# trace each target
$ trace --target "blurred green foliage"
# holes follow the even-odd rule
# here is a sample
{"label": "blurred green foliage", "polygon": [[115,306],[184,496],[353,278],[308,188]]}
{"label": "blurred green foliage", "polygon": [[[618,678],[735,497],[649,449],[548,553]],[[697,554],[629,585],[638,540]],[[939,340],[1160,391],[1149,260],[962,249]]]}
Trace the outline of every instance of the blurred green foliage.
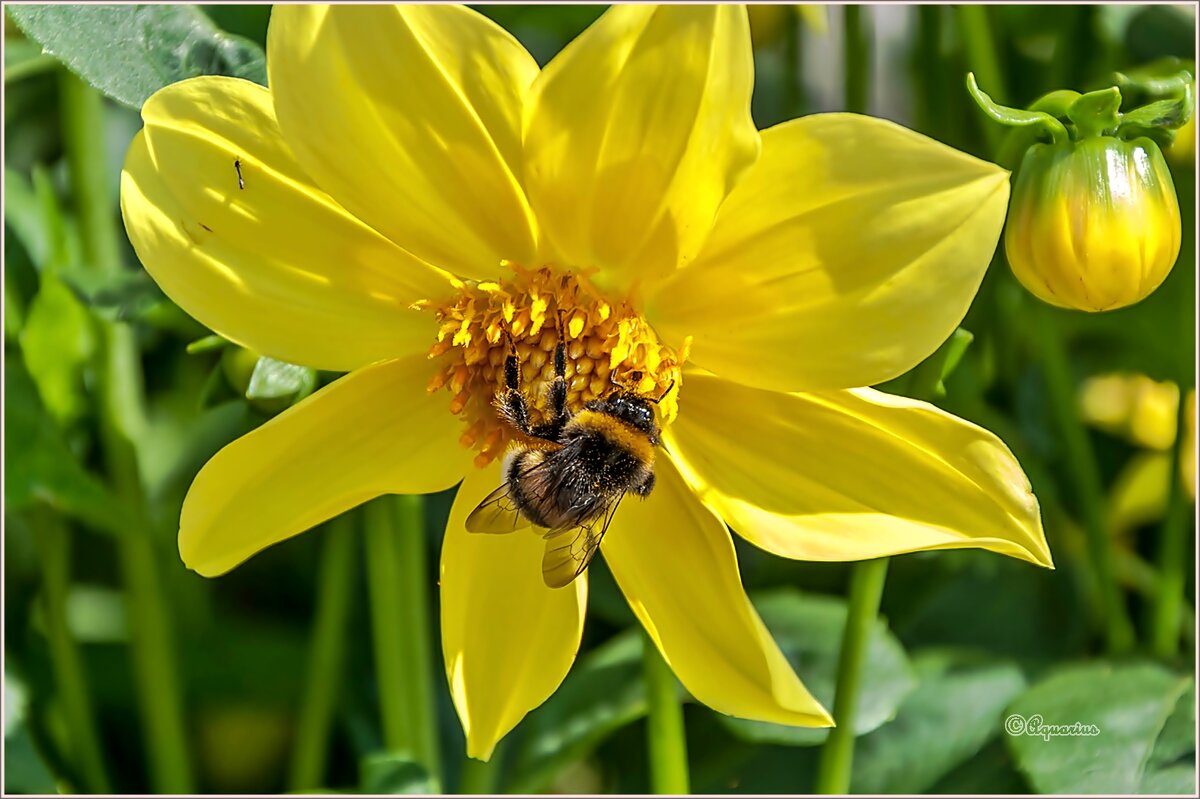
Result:
{"label": "blurred green foliage", "polygon": [[[79,236],[86,209],[66,163],[61,76],[66,65],[114,99],[103,107],[107,191],[114,202],[124,149],[139,126],[136,105],[162,84],[200,73],[238,74],[262,81],[268,7],[7,7],[26,35],[6,19],[5,214],[5,789],[10,792],[112,789],[136,793],[154,789],[130,651],[130,605],[116,544],[132,525],[102,456],[96,349],[107,324],[133,329],[145,377],[146,422],[133,441],[187,717],[187,750],[203,792],[285,791],[307,675],[321,555],[328,528],[266,551],[225,577],[207,582],[182,567],[173,542],[183,494],[198,469],[217,449],[334,377],[257,356],[213,337],[169,302],[140,269],[122,235],[121,270],[99,272],[88,265]],[[960,334],[926,363],[885,389],[921,395],[998,433],[1015,451],[1035,485],[1058,570],[1052,572],[977,551],[897,557],[870,644],[852,789],[865,792],[1194,791],[1193,586],[1189,569],[1180,645],[1154,660],[1148,650],[1151,602],[1159,584],[1160,519],[1151,519],[1117,542],[1117,575],[1139,632],[1138,652],[1117,661],[1102,654],[1097,591],[1037,355],[1042,343],[1027,320],[1037,302],[1021,290],[998,255]],[[599,559],[593,566],[589,619],[579,659],[563,687],[520,725],[501,749],[489,778],[499,791],[645,791],[645,699],[640,677],[642,635]],[[985,86],[999,102],[1021,107],[1054,88],[1093,89],[1164,55],[1193,59],[1194,17],[1173,6],[1025,6],[985,8],[1003,86]],[[383,749],[361,551],[354,544],[354,579],[342,617],[346,650],[336,694],[327,767],[318,788],[407,793],[460,784],[463,738],[444,685],[436,698],[445,772],[434,776]],[[987,125],[962,87],[971,63],[953,6],[868,9],[866,18],[901,47],[873,52],[906,105],[900,122],[970,153],[993,158]],[[1049,312],[1065,333],[1074,378],[1126,370],[1192,387],[1195,350],[1195,230],[1187,222],[1179,264],[1160,290],[1138,306],[1107,314]],[[738,542],[743,578],[766,622],[811,689],[829,706],[845,604],[846,566],[784,562]],[[822,732],[732,720],[691,702],[685,707],[693,789],[698,792],[803,792],[811,790]],[[754,114],[760,127],[839,103],[841,88],[820,71],[800,69],[814,53],[837,52],[838,8],[830,8],[831,33],[813,32],[792,15],[757,51]],[[481,6],[480,10],[513,32],[543,64],[601,13],[602,6]],[[1011,713],[1100,726],[1100,736],[1052,738],[1004,734],[1004,719]],[[1094,430],[1088,434],[1106,488],[1138,452],[1132,444]],[[71,706],[56,629],[75,644],[91,708]],[[428,576],[436,582],[436,556],[452,493],[427,502]],[[1173,169],[1185,221],[1195,217],[1193,166],[1186,162]],[[78,723],[92,715],[103,762],[89,766]]]}

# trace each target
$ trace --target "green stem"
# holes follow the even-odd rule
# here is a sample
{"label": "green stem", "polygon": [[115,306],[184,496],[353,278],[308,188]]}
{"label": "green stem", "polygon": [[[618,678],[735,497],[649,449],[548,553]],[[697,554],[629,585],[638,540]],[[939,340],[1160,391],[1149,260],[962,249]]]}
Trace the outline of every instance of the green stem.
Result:
{"label": "green stem", "polygon": [[889,559],[881,558],[854,564],[851,577],[847,615],[839,656],[833,714],[837,726],[830,730],[828,738],[821,750],[816,781],[816,792],[823,794],[843,794],[849,791],[855,739],[854,726],[861,678],[871,627],[876,621],[887,573]]}
{"label": "green stem", "polygon": [[[980,86],[998,102],[1011,102],[995,45],[988,16],[988,11],[983,5],[955,5],[956,16],[967,59],[967,72],[974,72]],[[985,121],[983,128],[990,150],[996,153],[1004,133],[995,125]]]}
{"label": "green stem", "polygon": [[869,100],[869,77],[872,66],[871,59],[871,49],[869,45],[870,24],[866,8],[859,5],[845,5],[843,9],[843,55],[845,84],[844,89],[844,105],[846,111],[857,113],[867,113]]}
{"label": "green stem", "polygon": [[649,635],[643,635],[643,670],[648,706],[648,742],[651,789],[655,794],[688,794],[690,789],[687,750],[683,714],[678,694],[676,678]]}
{"label": "green stem", "polygon": [[112,791],[111,782],[106,769],[80,654],[69,628],[67,614],[67,598],[70,579],[70,534],[62,519],[47,508],[38,506],[34,511],[33,526],[37,533],[42,569],[43,605],[51,663],[67,722],[73,751],[83,782],[82,788],[93,793],[107,793]]}
{"label": "green stem", "polygon": [[301,707],[289,774],[289,783],[293,792],[318,788],[322,783],[326,770],[331,723],[342,688],[345,653],[353,586],[356,574],[354,555],[356,551],[352,514],[344,514],[327,524],[324,534],[317,591],[316,612],[310,647],[307,681]]}
{"label": "green stem", "polygon": [[1115,575],[1112,543],[1106,531],[1104,490],[1092,444],[1078,414],[1076,391],[1061,333],[1053,317],[1054,310],[1037,304],[1033,311],[1037,335],[1035,341],[1040,358],[1050,402],[1059,429],[1067,460],[1064,472],[1075,492],[1087,540],[1090,561],[1101,600],[1101,612],[1107,650],[1111,655],[1128,651],[1134,643],[1134,632],[1126,604]]}
{"label": "green stem", "polygon": [[365,509],[368,579],[377,676],[379,687],[385,746],[392,752],[406,755],[425,768],[435,784],[440,784],[438,734],[434,705],[433,658],[429,620],[429,586],[422,497],[416,496],[386,497],[371,502]]}
{"label": "green stem", "polygon": [[[101,442],[108,475],[118,496],[134,521],[129,531],[118,539],[119,556],[128,599],[132,654],[152,783],[159,793],[190,793],[194,788],[169,618],[169,606],[161,584],[151,525],[141,486],[134,443],[144,421],[140,352],[133,330],[126,324],[98,320],[101,344],[97,363]],[[103,102],[100,94],[65,71],[60,81],[65,145],[79,219],[85,257],[91,269],[112,277],[120,272],[120,252],[105,144]]]}
{"label": "green stem", "polygon": [[1173,658],[1177,652],[1183,612],[1183,598],[1187,573],[1190,569],[1191,562],[1188,558],[1187,548],[1192,519],[1190,504],[1180,475],[1184,451],[1185,427],[1187,423],[1187,408],[1181,388],[1177,419],[1176,436],[1171,464],[1169,498],[1159,551],[1159,575],[1153,600],[1151,626],[1151,647],[1155,656],[1165,659]]}
{"label": "green stem", "polygon": [[494,751],[489,761],[485,762],[469,757],[464,758],[458,794],[466,795],[483,795],[496,793],[496,787],[498,783],[501,757],[501,742]]}
{"label": "green stem", "polygon": [[939,123],[951,121],[939,118],[945,113],[946,106],[942,91],[945,79],[945,69],[940,57],[941,27],[941,6],[919,5],[916,9],[918,22],[915,67],[918,78],[914,85],[915,113],[918,129],[927,133],[933,131]]}
{"label": "green stem", "polygon": [[797,14],[786,13],[784,23],[783,51],[784,65],[785,116],[790,119],[803,114],[807,101],[803,80],[803,71],[802,60],[804,27]]}

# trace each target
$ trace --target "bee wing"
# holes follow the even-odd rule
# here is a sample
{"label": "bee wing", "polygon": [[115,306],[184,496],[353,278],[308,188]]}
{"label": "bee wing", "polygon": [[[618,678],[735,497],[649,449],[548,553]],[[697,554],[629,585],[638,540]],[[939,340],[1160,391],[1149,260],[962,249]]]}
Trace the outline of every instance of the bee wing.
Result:
{"label": "bee wing", "polygon": [[607,530],[624,495],[624,491],[609,502],[602,513],[580,525],[551,529],[544,534],[546,543],[542,565],[544,582],[551,588],[560,588],[568,585],[583,573],[598,550],[602,539]]}
{"label": "bee wing", "polygon": [[468,531],[474,533],[504,534],[530,527],[530,522],[520,513],[509,492],[509,488],[506,483],[490,493],[468,516],[464,524]]}

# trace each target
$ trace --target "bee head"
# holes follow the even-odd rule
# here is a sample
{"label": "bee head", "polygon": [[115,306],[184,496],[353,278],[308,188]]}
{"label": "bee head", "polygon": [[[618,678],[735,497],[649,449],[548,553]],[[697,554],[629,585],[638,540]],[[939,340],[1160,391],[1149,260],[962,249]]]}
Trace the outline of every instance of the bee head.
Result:
{"label": "bee head", "polygon": [[653,400],[640,395],[625,391],[621,391],[605,398],[587,403],[590,409],[609,415],[644,433],[653,439],[657,439],[658,431],[652,406]]}

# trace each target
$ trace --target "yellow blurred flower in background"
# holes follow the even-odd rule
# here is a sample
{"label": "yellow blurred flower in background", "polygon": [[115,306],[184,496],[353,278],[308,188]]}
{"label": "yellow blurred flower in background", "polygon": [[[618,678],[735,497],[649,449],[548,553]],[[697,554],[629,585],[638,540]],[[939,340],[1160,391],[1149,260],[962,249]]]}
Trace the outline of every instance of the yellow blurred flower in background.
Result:
{"label": "yellow blurred flower in background", "polygon": [[669,665],[697,699],[730,715],[800,725],[828,725],[830,717],[802,685],[743,592],[730,527],[763,549],[794,559],[855,560],[928,549],[979,547],[1050,566],[1036,500],[1016,459],[996,436],[930,405],[862,388],[900,375],[932,353],[960,322],[974,297],[1000,234],[1008,193],[1007,172],[888,122],[849,114],[814,115],[758,132],[749,114],[753,72],[748,18],[741,6],[615,6],[542,69],[510,34],[475,12],[453,6],[275,7],[268,38],[269,90],[234,78],[197,78],[170,86],[149,99],[122,178],[122,209],[130,238],[150,274],[174,301],[216,332],[258,353],[347,375],[220,451],[197,475],[183,508],[178,546],[185,563],[205,576],[221,574],[257,552],[383,493],[428,493],[460,485],[441,549],[441,622],[447,676],[472,756],[487,759],[498,741],[560,684],[580,647],[588,575],[557,591],[542,583],[540,537],[469,535],[464,516],[501,481],[497,457],[512,436],[492,411],[505,328],[514,339],[532,392],[561,331],[551,321],[561,311],[568,338],[572,409],[621,382],[647,392],[677,385],[663,409],[664,443],[656,488],[646,501],[622,503],[601,549],[617,583]]}
{"label": "yellow blurred flower in background", "polygon": [[[1135,527],[1161,519],[1167,506],[1171,480],[1171,449],[1176,441],[1180,391],[1176,384],[1166,381],[1155,381],[1145,375],[1128,373],[1111,373],[1087,378],[1079,388],[1080,416],[1092,426],[1124,439],[1146,451],[1135,453],[1114,480],[1110,495],[1110,527],[1114,534],[1122,534]],[[1191,502],[1196,498],[1195,467],[1196,455],[1195,392],[1189,389],[1184,399],[1186,405],[1179,476]]]}

